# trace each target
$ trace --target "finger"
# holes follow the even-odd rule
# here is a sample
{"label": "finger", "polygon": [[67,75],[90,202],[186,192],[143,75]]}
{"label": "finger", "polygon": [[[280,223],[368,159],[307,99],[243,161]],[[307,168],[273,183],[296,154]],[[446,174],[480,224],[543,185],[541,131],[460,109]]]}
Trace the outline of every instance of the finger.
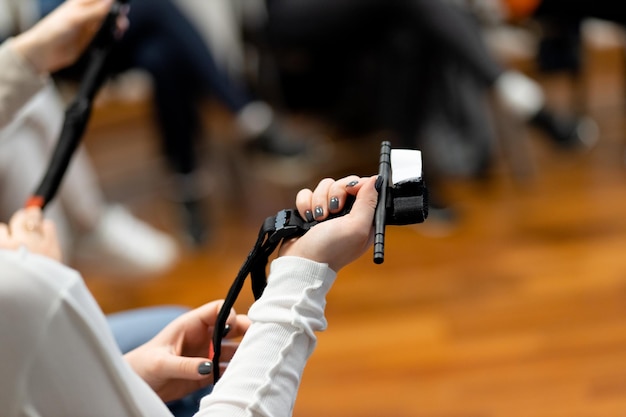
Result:
{"label": "finger", "polygon": [[[232,339],[236,339],[242,337],[250,326],[251,322],[247,315],[237,315],[234,309],[231,309],[230,314],[226,322],[225,328],[222,334],[222,340]],[[214,327],[210,327],[209,331],[211,339],[213,338]]]}
{"label": "finger", "polygon": [[43,215],[41,208],[32,206],[24,209],[25,219],[25,224],[26,230],[31,231],[36,231],[42,233]]}
{"label": "finger", "polygon": [[213,362],[210,360],[206,360],[202,359],[198,364],[197,369],[196,367],[198,374],[199,374],[203,376],[211,375],[213,372]]}
{"label": "finger", "polygon": [[213,364],[208,358],[196,357],[188,357],[171,355],[161,362],[160,375],[167,376],[172,379],[192,380],[193,381],[209,378],[213,372]]}
{"label": "finger", "polygon": [[330,187],[328,193],[328,209],[329,213],[336,213],[342,210],[347,200],[348,194],[348,184],[352,184],[351,187],[353,187],[357,185],[359,181],[359,177],[355,175],[351,175],[334,182]]}
{"label": "finger", "polygon": [[[224,302],[223,300],[217,300],[208,303],[189,312],[177,319],[184,324],[186,331],[187,343],[189,347],[203,350],[208,347],[211,341],[219,312]],[[231,308],[225,324],[228,328],[228,337],[233,338],[242,336],[249,326],[247,316],[238,316],[235,310]]]}
{"label": "finger", "polygon": [[177,320],[183,322],[192,327],[201,327],[207,329],[214,326],[217,319],[217,316],[224,302],[223,300],[215,300],[194,309],[180,316]]}
{"label": "finger", "polygon": [[17,239],[25,237],[33,233],[41,233],[41,212],[39,208],[33,207],[26,209],[20,209],[12,216],[9,222],[9,231],[12,236]]}
{"label": "finger", "polygon": [[209,346],[213,328],[221,305],[224,303],[221,299],[217,301],[213,301],[183,314],[178,317],[166,326],[156,337],[166,341],[177,337],[181,332],[185,334],[185,344],[186,348],[184,354],[187,356],[195,356],[207,350]]}
{"label": "finger", "polygon": [[326,178],[321,180],[318,185],[313,192],[312,201],[312,206],[313,216],[316,221],[320,221],[325,219],[328,215],[328,196],[329,190],[332,185],[335,181],[330,178]]}
{"label": "finger", "polygon": [[362,180],[358,186],[358,191],[355,202],[351,211],[350,215],[358,221],[369,224],[371,225],[378,200],[378,193],[375,187],[377,176],[373,176]]}
{"label": "finger", "polygon": [[17,228],[20,225],[22,225],[25,219],[26,213],[25,209],[20,209],[15,212],[11,217],[8,223],[9,228],[10,232],[13,228],[13,227]]}
{"label": "finger", "polygon": [[226,338],[231,339],[238,338],[244,335],[250,326],[251,322],[247,315],[239,314],[241,315],[236,315],[230,320],[226,322],[230,326],[230,330],[226,336]]}
{"label": "finger", "polygon": [[301,217],[307,221],[310,222],[314,220],[313,215],[312,204],[312,200],[313,192],[307,188],[299,191],[296,196],[296,206]]}

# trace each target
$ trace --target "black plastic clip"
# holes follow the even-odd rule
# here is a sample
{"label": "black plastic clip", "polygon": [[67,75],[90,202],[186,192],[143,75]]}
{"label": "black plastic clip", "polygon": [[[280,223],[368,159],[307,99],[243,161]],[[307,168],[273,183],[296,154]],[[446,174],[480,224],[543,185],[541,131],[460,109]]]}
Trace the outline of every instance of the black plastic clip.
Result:
{"label": "black plastic clip", "polygon": [[271,243],[277,243],[286,238],[292,238],[301,236],[309,230],[312,224],[306,222],[295,209],[283,209],[277,213],[274,219],[274,230],[268,238]]}

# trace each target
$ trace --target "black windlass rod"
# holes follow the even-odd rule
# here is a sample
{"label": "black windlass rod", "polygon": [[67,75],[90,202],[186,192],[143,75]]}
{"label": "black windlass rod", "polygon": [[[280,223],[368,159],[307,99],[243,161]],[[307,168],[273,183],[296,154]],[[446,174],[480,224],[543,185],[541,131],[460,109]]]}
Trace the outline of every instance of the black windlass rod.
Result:
{"label": "black windlass rod", "polygon": [[388,193],[391,185],[391,143],[388,141],[382,141],[381,146],[379,165],[379,172],[376,187],[379,194],[374,219],[374,225],[375,233],[374,237],[373,258],[374,263],[379,264],[384,263],[384,243],[385,239],[386,213]]}

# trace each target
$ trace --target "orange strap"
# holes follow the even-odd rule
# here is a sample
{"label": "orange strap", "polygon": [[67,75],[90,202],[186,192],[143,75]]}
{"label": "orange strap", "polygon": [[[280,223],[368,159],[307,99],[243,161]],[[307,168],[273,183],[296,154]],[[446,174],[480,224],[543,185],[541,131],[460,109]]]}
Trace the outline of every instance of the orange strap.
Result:
{"label": "orange strap", "polygon": [[44,198],[40,196],[35,195],[30,197],[29,197],[26,202],[25,207],[37,207],[42,208],[44,205]]}

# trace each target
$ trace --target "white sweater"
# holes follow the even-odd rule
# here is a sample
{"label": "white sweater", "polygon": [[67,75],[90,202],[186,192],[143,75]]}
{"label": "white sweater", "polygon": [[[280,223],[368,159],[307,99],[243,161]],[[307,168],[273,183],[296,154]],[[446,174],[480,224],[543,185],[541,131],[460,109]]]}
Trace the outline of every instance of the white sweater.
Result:
{"label": "white sweater", "polygon": [[[103,314],[77,272],[47,258],[24,251],[0,251],[0,415],[10,417],[26,416],[81,417],[171,416],[169,410],[143,380],[139,378],[125,361],[116,345]],[[231,363],[211,394],[202,400],[198,416],[291,416],[303,368],[316,343],[315,331],[323,330],[326,325],[324,315],[325,297],[337,274],[325,265],[299,258],[282,257],[272,263],[268,285],[263,296],[250,308],[249,315],[253,322]]]}
{"label": "white sweater", "polygon": [[0,128],[6,126],[20,109],[39,91],[49,82],[49,77],[37,74],[32,65],[18,54],[14,52],[10,45],[12,38],[0,44]]}

